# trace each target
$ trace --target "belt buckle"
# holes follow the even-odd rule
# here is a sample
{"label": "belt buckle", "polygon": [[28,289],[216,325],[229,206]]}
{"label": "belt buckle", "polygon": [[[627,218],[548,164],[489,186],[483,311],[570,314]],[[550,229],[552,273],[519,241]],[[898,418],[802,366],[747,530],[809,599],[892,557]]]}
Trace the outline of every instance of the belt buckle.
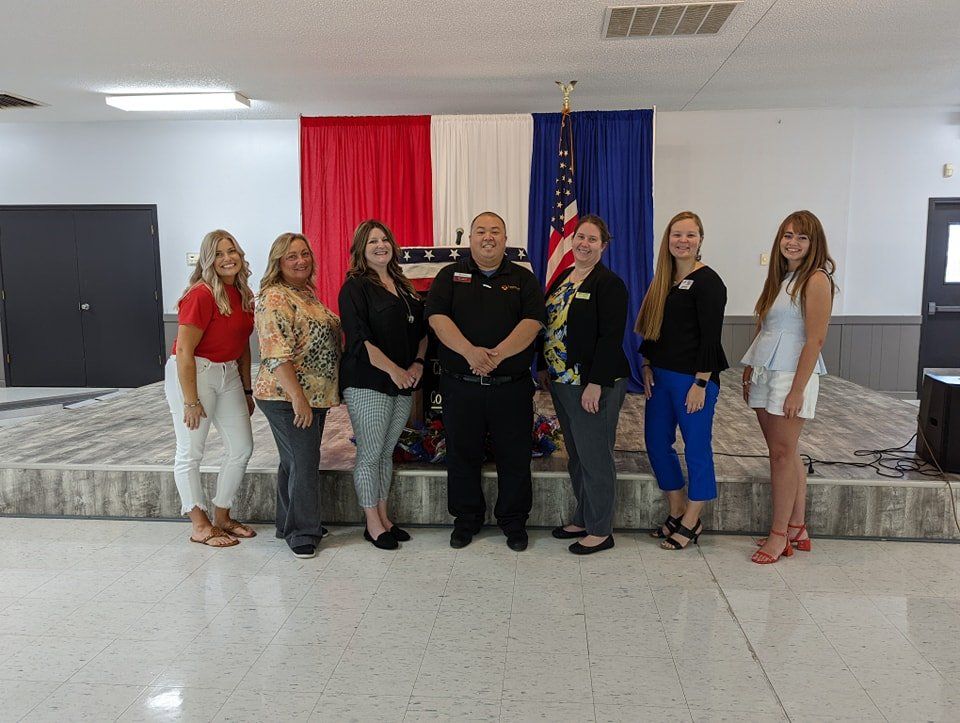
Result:
{"label": "belt buckle", "polygon": [[493,381],[490,381],[491,377],[483,375],[478,376],[480,386],[491,386]]}

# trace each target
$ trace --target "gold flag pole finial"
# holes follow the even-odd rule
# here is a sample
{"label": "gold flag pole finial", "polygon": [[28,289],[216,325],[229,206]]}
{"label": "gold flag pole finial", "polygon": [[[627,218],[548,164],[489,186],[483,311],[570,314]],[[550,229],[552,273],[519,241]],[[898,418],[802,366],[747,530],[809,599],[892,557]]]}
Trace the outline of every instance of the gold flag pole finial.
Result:
{"label": "gold flag pole finial", "polygon": [[554,81],[561,88],[563,95],[563,112],[567,113],[570,112],[570,98],[575,86],[578,82],[576,80],[572,80],[567,83],[563,83],[562,81]]}

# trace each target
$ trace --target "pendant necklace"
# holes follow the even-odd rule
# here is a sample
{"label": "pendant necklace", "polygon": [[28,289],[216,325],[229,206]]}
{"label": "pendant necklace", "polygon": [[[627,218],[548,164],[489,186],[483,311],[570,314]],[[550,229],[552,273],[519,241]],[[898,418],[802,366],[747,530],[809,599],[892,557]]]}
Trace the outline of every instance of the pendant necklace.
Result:
{"label": "pendant necklace", "polygon": [[403,301],[407,311],[407,321],[409,324],[413,324],[415,320],[408,302],[405,295],[398,286],[397,289],[398,295]]}

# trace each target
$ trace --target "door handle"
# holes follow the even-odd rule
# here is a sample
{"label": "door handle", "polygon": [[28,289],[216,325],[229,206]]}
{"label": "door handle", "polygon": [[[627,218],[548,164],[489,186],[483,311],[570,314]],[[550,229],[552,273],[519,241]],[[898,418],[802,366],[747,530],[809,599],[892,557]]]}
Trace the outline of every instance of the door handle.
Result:
{"label": "door handle", "polygon": [[80,309],[81,310],[86,311],[90,310],[90,304],[88,303],[80,303],[79,307]]}
{"label": "door handle", "polygon": [[932,316],[938,313],[960,313],[960,306],[956,305],[939,305],[934,302],[928,302],[928,308],[927,310],[928,316]]}

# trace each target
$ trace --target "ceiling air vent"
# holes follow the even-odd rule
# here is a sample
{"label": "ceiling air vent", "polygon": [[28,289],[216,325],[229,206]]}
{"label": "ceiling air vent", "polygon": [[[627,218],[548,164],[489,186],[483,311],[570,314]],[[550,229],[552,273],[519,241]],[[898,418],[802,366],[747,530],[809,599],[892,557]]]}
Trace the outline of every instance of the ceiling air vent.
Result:
{"label": "ceiling air vent", "polygon": [[744,0],[734,0],[726,2],[673,3],[669,4],[611,7],[606,8],[603,32],[605,38],[661,37],[670,36],[708,35],[718,32],[735,9]]}
{"label": "ceiling air vent", "polygon": [[42,106],[44,104],[22,97],[0,91],[0,111],[9,109],[28,108],[34,108]]}

